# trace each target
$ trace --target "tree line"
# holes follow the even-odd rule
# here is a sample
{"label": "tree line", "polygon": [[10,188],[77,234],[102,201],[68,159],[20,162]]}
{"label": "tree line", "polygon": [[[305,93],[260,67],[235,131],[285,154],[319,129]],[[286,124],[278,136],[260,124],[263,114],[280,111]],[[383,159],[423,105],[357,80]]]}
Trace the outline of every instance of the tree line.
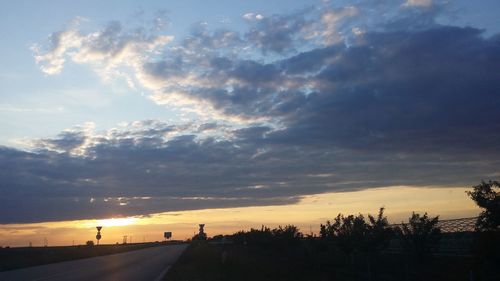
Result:
{"label": "tree line", "polygon": [[[392,227],[384,213],[385,209],[381,207],[376,215],[346,215],[340,214],[320,225],[319,235],[307,234],[302,233],[296,225],[279,226],[275,228],[263,226],[259,229],[251,229],[247,231],[239,231],[231,235],[223,236],[216,236],[210,239],[216,240],[226,239],[237,245],[255,246],[264,249],[291,253],[296,249],[301,249],[300,255],[309,255],[316,263],[323,262],[316,257],[331,258],[330,264],[344,264],[346,268],[353,267],[352,272],[356,271],[355,265],[364,264],[365,270],[369,276],[376,276],[383,254],[387,252],[391,243],[397,242],[404,261],[397,261],[401,266],[412,267],[414,272],[432,262],[433,258],[432,252],[435,252],[443,235],[439,226],[439,216],[431,217],[427,213],[421,214],[413,212],[407,221]],[[496,181],[482,182],[466,193],[482,210],[475,225],[476,233],[473,250],[479,267],[495,267],[495,263],[500,260],[500,233],[499,229],[500,219],[500,183]],[[406,272],[413,272],[409,268]]]}

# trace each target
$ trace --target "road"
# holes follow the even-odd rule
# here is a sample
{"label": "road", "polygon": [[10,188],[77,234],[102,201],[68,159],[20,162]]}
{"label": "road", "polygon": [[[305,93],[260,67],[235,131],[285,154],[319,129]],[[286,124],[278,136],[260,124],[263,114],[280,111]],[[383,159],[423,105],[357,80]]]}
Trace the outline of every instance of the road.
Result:
{"label": "road", "polygon": [[10,271],[0,272],[0,281],[15,281],[19,280],[28,281],[53,281],[57,280],[72,281],[96,280],[111,281],[156,281],[161,279],[168,269],[176,260],[188,245],[183,244],[181,245],[175,245],[159,246],[117,254],[51,264]]}

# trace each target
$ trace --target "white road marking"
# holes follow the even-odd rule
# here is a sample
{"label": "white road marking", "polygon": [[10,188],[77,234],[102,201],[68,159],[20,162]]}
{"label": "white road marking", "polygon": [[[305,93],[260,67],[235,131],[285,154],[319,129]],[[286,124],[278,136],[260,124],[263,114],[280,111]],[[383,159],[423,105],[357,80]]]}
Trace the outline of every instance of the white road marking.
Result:
{"label": "white road marking", "polygon": [[171,266],[167,266],[165,270],[163,270],[160,274],[154,281],[161,281],[168,271],[170,267]]}

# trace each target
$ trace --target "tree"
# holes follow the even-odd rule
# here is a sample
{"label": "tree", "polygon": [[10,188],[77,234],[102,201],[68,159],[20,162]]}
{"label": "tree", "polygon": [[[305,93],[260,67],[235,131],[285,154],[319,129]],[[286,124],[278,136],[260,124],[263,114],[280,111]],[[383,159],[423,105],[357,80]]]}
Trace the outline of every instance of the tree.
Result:
{"label": "tree", "polygon": [[341,214],[338,214],[333,223],[329,221],[326,222],[326,225],[320,224],[320,236],[325,239],[330,239],[335,241],[340,250],[341,250],[347,254],[351,254],[354,250],[361,249],[364,244],[365,237],[367,233],[367,225],[363,216],[361,213],[357,216],[351,215],[345,216]]}
{"label": "tree", "polygon": [[203,241],[207,240],[207,235],[204,233],[197,233],[199,234],[195,234],[192,238],[193,241],[199,240],[197,241]]}
{"label": "tree", "polygon": [[424,261],[424,258],[428,257],[432,250],[437,248],[441,235],[441,231],[437,224],[439,221],[439,215],[431,219],[426,212],[422,217],[420,214],[413,212],[408,224],[402,223],[402,226],[397,228],[397,231],[401,237],[404,249],[414,254],[419,261]]}
{"label": "tree", "polygon": [[303,235],[299,230],[299,228],[293,225],[287,225],[283,227],[281,225],[277,228],[271,229],[267,227],[263,226],[259,229],[253,229],[253,228],[249,231],[240,231],[232,235],[232,238],[235,243],[240,244],[256,245],[267,248],[267,247],[284,248],[290,246],[294,246],[299,245]]}
{"label": "tree", "polygon": [[233,241],[238,244],[256,245],[264,247],[268,247],[272,242],[273,238],[273,234],[270,228],[266,227],[262,224],[261,230],[252,228],[251,227],[250,231],[240,231],[233,234],[232,237]]}
{"label": "tree", "polygon": [[500,276],[500,271],[497,266],[500,262],[500,230],[499,226],[500,222],[500,183],[497,181],[489,181],[487,182],[481,181],[481,183],[473,187],[473,191],[467,191],[467,193],[476,204],[483,209],[476,222],[476,229],[479,233],[476,237],[474,249],[477,261],[479,273],[484,276]]}
{"label": "tree", "polygon": [[300,232],[298,227],[293,225],[286,225],[285,227],[279,226],[279,227],[272,230],[272,233],[275,239],[280,239],[290,241],[297,240],[301,240],[299,239],[303,238],[303,234]]}
{"label": "tree", "polygon": [[90,240],[86,242],[86,246],[87,246],[91,247],[94,246],[94,242],[91,240]]}
{"label": "tree", "polygon": [[387,218],[384,216],[384,212],[385,208],[381,207],[376,218],[369,213],[368,218],[369,223],[367,225],[367,236],[366,247],[368,251],[374,253],[378,252],[387,247],[389,243],[392,236],[393,232],[389,225]]}
{"label": "tree", "polygon": [[377,279],[378,273],[380,270],[378,266],[380,258],[379,256],[380,252],[388,246],[393,234],[393,231],[388,222],[387,217],[384,216],[384,212],[385,208],[381,207],[376,217],[369,214],[368,217],[368,223],[366,224],[367,230],[363,245],[364,250],[366,253],[367,269],[370,281],[373,278]]}
{"label": "tree", "polygon": [[324,239],[330,239],[335,237],[337,232],[340,227],[341,221],[341,214],[337,214],[339,215],[334,219],[333,224],[332,222],[328,220],[325,225],[321,224],[320,225],[320,237]]}
{"label": "tree", "polygon": [[360,214],[357,216],[352,215],[346,216],[340,214],[335,218],[333,222],[327,221],[325,225],[321,224],[320,227],[320,237],[326,239],[331,239],[336,241],[341,249],[346,252],[350,252],[355,249],[359,249],[368,252],[376,252],[381,250],[388,246],[390,240],[393,232],[388,223],[387,217],[384,216],[384,208],[380,208],[377,216],[375,217],[369,213],[368,218],[368,224],[365,220],[364,216]]}
{"label": "tree", "polygon": [[479,216],[476,223],[476,229],[480,231],[499,231],[500,219],[500,183],[496,181],[490,181],[486,182],[482,181],[479,185],[473,186],[473,191],[467,191],[467,193],[476,203],[479,207],[484,209]]}

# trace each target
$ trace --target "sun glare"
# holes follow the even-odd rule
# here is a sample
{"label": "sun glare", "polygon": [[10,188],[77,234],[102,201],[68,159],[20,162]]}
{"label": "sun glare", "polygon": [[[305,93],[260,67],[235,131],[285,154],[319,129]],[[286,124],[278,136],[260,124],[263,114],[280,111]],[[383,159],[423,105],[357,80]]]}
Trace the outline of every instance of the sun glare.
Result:
{"label": "sun glare", "polygon": [[125,226],[131,225],[138,221],[138,218],[130,217],[126,218],[114,218],[99,220],[96,221],[96,225],[100,225],[106,227]]}

